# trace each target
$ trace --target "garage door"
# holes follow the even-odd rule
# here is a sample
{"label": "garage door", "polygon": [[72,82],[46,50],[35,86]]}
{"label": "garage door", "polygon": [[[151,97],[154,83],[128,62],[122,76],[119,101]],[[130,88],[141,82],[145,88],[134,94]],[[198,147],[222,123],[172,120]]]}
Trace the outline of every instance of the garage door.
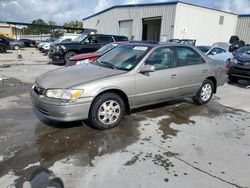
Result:
{"label": "garage door", "polygon": [[125,21],[120,21],[119,24],[119,34],[125,36],[127,36],[129,40],[130,38],[131,40],[132,34],[133,20],[127,20]]}

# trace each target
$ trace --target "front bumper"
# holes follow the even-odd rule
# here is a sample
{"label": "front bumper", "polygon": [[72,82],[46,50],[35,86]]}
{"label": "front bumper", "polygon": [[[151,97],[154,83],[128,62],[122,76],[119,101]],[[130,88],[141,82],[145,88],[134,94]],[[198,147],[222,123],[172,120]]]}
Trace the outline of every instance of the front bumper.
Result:
{"label": "front bumper", "polygon": [[237,77],[246,78],[250,79],[250,67],[248,66],[235,65],[231,64],[232,65],[229,65],[228,75]]}
{"label": "front bumper", "polygon": [[42,95],[38,95],[32,88],[30,92],[31,97],[33,106],[36,111],[40,114],[48,119],[54,120],[57,121],[66,122],[89,119],[88,118],[89,110],[91,105],[92,99],[91,97],[86,98],[82,98],[73,103],[68,103],[62,102],[62,100],[48,98]]}
{"label": "front bumper", "polygon": [[53,52],[49,51],[48,56],[51,60],[52,59],[53,64],[65,64],[64,57],[64,53],[60,52]]}

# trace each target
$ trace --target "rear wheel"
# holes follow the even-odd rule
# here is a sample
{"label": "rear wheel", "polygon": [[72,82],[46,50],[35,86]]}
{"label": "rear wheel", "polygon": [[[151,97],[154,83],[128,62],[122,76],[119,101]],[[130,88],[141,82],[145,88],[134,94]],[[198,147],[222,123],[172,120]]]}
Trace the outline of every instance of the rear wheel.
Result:
{"label": "rear wheel", "polygon": [[208,103],[212,97],[214,92],[215,87],[213,82],[211,80],[207,79],[203,82],[203,83],[199,90],[198,90],[196,94],[193,98],[193,100],[196,104],[200,105]]}
{"label": "rear wheel", "polygon": [[114,127],[118,125],[122,119],[125,113],[125,106],[124,102],[120,96],[114,93],[104,93],[97,97],[94,101],[91,107],[89,116],[89,120],[92,126],[98,129],[109,129]]}
{"label": "rear wheel", "polygon": [[0,53],[5,53],[7,50],[6,46],[0,45]]}
{"label": "rear wheel", "polygon": [[66,66],[68,64],[70,64],[70,58],[77,54],[78,53],[72,52],[67,52],[64,57],[65,62]]}

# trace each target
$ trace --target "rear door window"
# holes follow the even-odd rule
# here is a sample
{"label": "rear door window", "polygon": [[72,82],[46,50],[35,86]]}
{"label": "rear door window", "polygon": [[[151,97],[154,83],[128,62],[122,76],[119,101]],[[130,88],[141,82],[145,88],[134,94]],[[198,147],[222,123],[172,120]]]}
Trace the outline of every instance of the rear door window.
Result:
{"label": "rear door window", "polygon": [[98,36],[98,42],[101,43],[108,43],[113,42],[112,37],[110,36]]}
{"label": "rear door window", "polygon": [[205,61],[199,53],[192,49],[188,47],[176,47],[177,51],[178,60],[179,64],[179,66],[185,66],[199,64],[205,63]]}

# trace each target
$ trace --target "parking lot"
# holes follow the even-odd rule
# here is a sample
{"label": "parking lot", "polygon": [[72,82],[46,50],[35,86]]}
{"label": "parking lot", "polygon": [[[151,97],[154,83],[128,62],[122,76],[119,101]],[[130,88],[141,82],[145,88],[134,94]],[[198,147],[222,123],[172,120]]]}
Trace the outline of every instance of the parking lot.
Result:
{"label": "parking lot", "polygon": [[[50,121],[36,115],[32,108],[29,91],[36,78],[45,72],[63,67],[50,64],[48,58],[34,48],[26,48],[21,51],[22,59],[17,59],[17,51],[9,51],[5,54],[0,54],[0,104],[0,181],[1,187],[38,187],[40,181],[47,181],[46,177],[54,175],[62,180],[65,187],[191,187],[250,187],[249,171],[250,167],[250,121],[249,82],[241,80],[234,84],[226,84],[218,89],[217,93],[208,105],[195,106],[189,99],[175,101],[136,110],[130,116],[126,116],[124,121],[116,128],[102,131],[91,128],[86,122],[59,123]],[[44,170],[37,173],[36,169]]]}

